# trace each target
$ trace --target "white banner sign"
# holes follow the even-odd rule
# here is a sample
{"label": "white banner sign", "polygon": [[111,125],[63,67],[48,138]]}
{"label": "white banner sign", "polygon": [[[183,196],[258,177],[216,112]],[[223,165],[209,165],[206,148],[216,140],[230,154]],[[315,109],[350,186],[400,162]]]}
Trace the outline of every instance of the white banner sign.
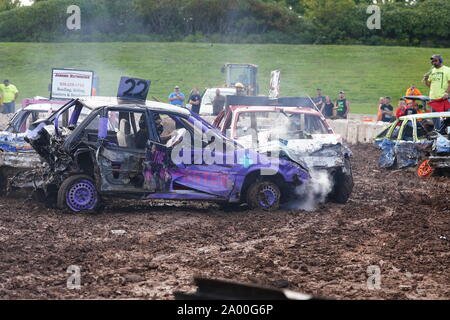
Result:
{"label": "white banner sign", "polygon": [[52,69],[52,78],[51,99],[68,99],[92,95],[92,89],[94,73],[93,71],[78,70],[68,69]]}

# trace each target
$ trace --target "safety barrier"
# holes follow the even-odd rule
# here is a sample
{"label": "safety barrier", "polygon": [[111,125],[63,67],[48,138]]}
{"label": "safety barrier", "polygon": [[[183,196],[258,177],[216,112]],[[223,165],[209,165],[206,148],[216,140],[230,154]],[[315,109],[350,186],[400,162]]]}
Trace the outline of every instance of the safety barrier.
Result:
{"label": "safety barrier", "polygon": [[350,144],[365,143],[372,143],[377,134],[379,134],[388,124],[384,122],[369,121],[353,120],[348,120],[341,119],[337,120],[327,120],[330,126],[332,127],[336,134],[340,134],[343,138],[343,140]]}

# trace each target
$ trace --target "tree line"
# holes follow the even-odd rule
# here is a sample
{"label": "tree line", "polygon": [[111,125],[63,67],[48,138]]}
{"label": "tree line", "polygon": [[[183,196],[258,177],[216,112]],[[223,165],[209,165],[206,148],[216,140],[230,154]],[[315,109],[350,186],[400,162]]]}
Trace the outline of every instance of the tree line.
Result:
{"label": "tree line", "polygon": [[[449,31],[450,15],[450,0],[407,0],[375,1],[381,10],[381,17],[380,29],[369,29],[366,23],[370,15],[367,11],[368,6],[375,2],[371,0],[127,0],[35,0],[32,6],[22,7],[18,0],[0,0],[0,41],[189,41],[239,43],[335,44],[404,45],[448,47],[450,43]],[[81,30],[69,30],[66,26],[66,21],[69,15],[66,11],[69,5],[78,5],[81,10]]]}

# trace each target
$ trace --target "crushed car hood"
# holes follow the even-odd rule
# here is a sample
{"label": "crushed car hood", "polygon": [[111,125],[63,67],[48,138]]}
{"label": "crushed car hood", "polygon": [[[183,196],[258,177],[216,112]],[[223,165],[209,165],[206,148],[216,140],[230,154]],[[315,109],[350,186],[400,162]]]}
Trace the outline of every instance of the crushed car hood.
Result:
{"label": "crushed car hood", "polygon": [[265,154],[269,153],[273,154],[285,153],[291,160],[310,168],[325,169],[343,166],[345,157],[351,157],[351,151],[339,141],[341,140],[340,135],[328,134],[322,134],[320,135],[312,135],[313,139],[295,139],[274,141],[270,141],[258,147],[256,151]]}

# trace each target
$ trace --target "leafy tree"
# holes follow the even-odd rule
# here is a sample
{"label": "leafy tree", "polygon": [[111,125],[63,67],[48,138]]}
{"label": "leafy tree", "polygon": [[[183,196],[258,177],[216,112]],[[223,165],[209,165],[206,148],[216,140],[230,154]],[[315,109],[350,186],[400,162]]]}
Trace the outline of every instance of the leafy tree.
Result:
{"label": "leafy tree", "polygon": [[349,20],[348,14],[355,5],[354,0],[323,0],[319,1],[313,0],[304,0],[306,17],[308,19],[318,28],[319,32],[316,42],[323,43],[331,43],[346,36],[344,30],[348,18]]}
{"label": "leafy tree", "polygon": [[0,12],[10,10],[15,8],[21,5],[19,0],[0,0]]}

